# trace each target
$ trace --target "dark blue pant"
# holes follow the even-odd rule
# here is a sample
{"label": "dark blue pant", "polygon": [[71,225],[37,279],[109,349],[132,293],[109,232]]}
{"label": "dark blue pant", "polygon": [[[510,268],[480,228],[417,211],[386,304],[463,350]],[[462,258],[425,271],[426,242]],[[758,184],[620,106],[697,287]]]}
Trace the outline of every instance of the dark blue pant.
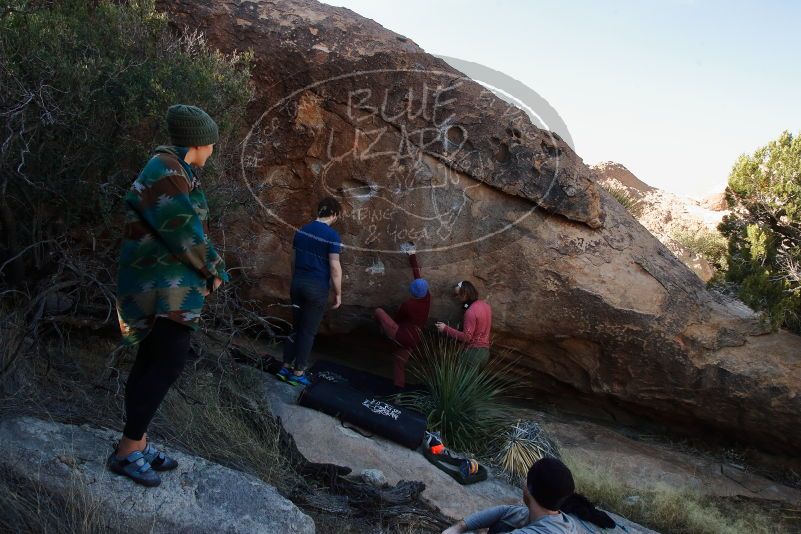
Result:
{"label": "dark blue pant", "polygon": [[293,311],[293,333],[285,342],[283,356],[284,364],[294,364],[295,370],[305,370],[315,337],[321,321],[328,306],[328,297],[329,289],[328,285],[320,281],[312,280],[294,279],[291,286],[290,293],[291,302],[295,307]]}

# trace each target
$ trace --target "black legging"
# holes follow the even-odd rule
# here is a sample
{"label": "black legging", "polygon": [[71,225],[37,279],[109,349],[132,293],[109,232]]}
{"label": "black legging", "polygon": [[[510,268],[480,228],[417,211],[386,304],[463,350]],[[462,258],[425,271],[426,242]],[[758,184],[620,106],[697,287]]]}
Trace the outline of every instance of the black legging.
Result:
{"label": "black legging", "polygon": [[136,441],[141,440],[158,408],[170,387],[181,374],[190,351],[190,328],[165,318],[157,318],[153,328],[140,343],[136,360],[128,377],[125,393],[126,422],[123,432],[123,436]]}

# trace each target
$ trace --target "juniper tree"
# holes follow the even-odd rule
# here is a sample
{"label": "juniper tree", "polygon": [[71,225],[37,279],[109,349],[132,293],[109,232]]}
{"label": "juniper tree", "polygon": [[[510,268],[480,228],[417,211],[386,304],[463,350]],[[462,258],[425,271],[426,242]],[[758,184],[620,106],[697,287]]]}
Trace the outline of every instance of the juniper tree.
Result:
{"label": "juniper tree", "polygon": [[736,162],[730,174],[726,197],[733,214],[725,218],[718,228],[728,240],[728,267],[725,278],[736,285],[740,298],[752,308],[763,311],[773,328],[785,327],[801,333],[801,138],[785,131],[776,139],[758,149],[751,155],[742,155]]}

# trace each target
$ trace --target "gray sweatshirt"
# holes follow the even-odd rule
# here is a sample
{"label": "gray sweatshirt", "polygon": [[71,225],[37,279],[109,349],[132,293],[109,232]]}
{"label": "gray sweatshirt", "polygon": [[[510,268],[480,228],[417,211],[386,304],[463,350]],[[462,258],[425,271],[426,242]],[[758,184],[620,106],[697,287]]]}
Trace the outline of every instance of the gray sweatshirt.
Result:
{"label": "gray sweatshirt", "polygon": [[562,513],[555,515],[543,517],[536,521],[529,523],[529,511],[527,506],[518,505],[514,506],[496,506],[475,513],[463,519],[469,530],[476,530],[489,527],[489,534],[511,533],[516,534],[580,534],[621,533],[630,532],[619,522],[614,529],[604,529],[574,516]]}

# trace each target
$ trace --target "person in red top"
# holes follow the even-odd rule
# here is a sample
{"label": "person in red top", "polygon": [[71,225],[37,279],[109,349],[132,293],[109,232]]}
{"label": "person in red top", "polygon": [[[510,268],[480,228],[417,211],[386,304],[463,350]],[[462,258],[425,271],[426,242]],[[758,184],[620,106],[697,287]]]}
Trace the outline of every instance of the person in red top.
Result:
{"label": "person in red top", "polygon": [[394,363],[393,372],[394,383],[396,387],[401,388],[405,387],[405,368],[413,350],[417,347],[420,340],[422,330],[427,322],[430,308],[431,298],[427,281],[421,277],[419,266],[417,262],[414,246],[410,246],[404,250],[408,255],[414,278],[408,289],[412,297],[406,300],[400,307],[394,318],[381,308],[375,310],[374,315],[384,333],[400,346],[393,354]]}
{"label": "person in red top", "polygon": [[458,340],[467,345],[463,356],[468,362],[481,366],[487,363],[490,353],[492,314],[491,306],[485,301],[479,299],[478,291],[470,281],[460,281],[455,288],[455,296],[462,304],[465,310],[462,331],[453,328],[442,322],[437,322],[435,325],[438,331]]}

